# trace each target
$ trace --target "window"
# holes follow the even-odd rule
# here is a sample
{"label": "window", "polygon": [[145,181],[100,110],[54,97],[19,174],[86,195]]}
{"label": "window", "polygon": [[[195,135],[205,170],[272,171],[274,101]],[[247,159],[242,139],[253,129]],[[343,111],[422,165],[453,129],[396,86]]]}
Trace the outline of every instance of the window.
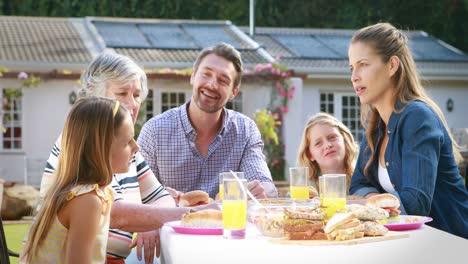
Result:
{"label": "window", "polygon": [[185,103],[185,99],[186,97],[184,92],[161,92],[161,113],[162,113],[168,110],[179,106]]}
{"label": "window", "polygon": [[242,113],[243,104],[242,103],[242,93],[240,90],[236,97],[232,100],[228,101],[226,105],[226,108],[231,109],[238,112]]}
{"label": "window", "polygon": [[357,142],[361,141],[364,135],[364,131],[361,125],[360,120],[360,105],[359,98],[355,94],[349,93],[320,93],[320,111],[332,114],[344,123],[350,130],[354,137]]}
{"label": "window", "polygon": [[1,93],[0,97],[2,105],[1,118],[1,123],[5,129],[0,134],[2,144],[1,147],[2,150],[9,150],[13,151],[22,149],[22,110],[21,89],[4,89],[0,88]]}
{"label": "window", "polygon": [[145,122],[154,116],[162,113],[168,110],[173,108],[178,107],[186,102],[189,97],[188,93],[184,91],[170,91],[172,92],[164,91],[157,93],[154,89],[149,89],[148,95],[145,101],[143,109],[144,110]]}
{"label": "window", "polygon": [[320,96],[320,111],[323,112],[328,113],[332,115],[334,115],[334,94],[332,93],[321,93]]}
{"label": "window", "polygon": [[144,111],[145,115],[145,121],[149,120],[150,119],[154,116],[154,99],[153,90],[149,88],[147,97],[144,103],[145,105]]}

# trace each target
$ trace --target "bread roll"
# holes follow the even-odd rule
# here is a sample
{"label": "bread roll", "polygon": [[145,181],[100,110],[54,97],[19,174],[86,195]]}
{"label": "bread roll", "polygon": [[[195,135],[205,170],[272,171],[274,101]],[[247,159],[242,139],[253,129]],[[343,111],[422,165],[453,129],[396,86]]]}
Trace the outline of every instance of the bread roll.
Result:
{"label": "bread roll", "polygon": [[186,207],[193,206],[197,205],[201,203],[208,203],[209,201],[209,197],[208,193],[205,192],[200,190],[194,190],[196,191],[192,191],[182,194],[180,198],[179,199],[179,207]]}
{"label": "bread roll", "polygon": [[217,228],[223,228],[222,215],[222,211],[218,210],[210,209],[206,209],[208,210],[203,210],[191,213],[188,213],[184,215],[181,221],[182,226],[190,227],[194,227]]}
{"label": "bread roll", "polygon": [[372,206],[382,208],[397,208],[400,206],[400,202],[398,198],[395,196],[391,194],[387,193],[382,193],[384,194],[380,194],[369,197],[366,204],[368,206]]}

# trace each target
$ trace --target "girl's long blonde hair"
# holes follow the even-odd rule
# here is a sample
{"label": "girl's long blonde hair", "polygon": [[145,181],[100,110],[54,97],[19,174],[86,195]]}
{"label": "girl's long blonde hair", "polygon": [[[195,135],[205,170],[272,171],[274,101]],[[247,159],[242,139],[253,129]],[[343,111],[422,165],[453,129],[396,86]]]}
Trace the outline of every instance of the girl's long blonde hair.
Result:
{"label": "girl's long blonde hair", "polygon": [[[47,193],[43,205],[37,215],[29,231],[29,236],[25,245],[26,263],[30,263],[36,255],[58,213],[66,204],[71,189],[80,184],[97,184],[101,187],[109,185],[112,180],[112,171],[110,163],[110,149],[115,133],[122,123],[125,117],[126,110],[112,99],[96,97],[91,96],[78,100],[69,112],[64,128],[61,141],[60,162],[56,172],[57,178]],[[114,116],[114,108],[116,112]]]}
{"label": "girl's long blonde hair", "polygon": [[[458,145],[453,138],[444,116],[441,110],[438,106],[427,94],[420,81],[420,77],[417,71],[415,62],[408,46],[408,39],[402,32],[389,23],[379,23],[361,29],[354,34],[351,43],[361,42],[370,45],[381,58],[384,63],[388,62],[392,56],[397,56],[400,61],[400,65],[396,73],[392,78],[395,85],[394,97],[399,102],[406,104],[413,100],[419,100],[424,102],[432,108],[439,116],[446,128],[452,142],[454,156],[457,163],[462,160]],[[364,175],[368,176],[368,170],[374,159],[374,155],[376,150],[376,143],[378,135],[377,126],[381,117],[375,108],[368,104],[361,105],[361,122],[366,131],[366,137],[368,142],[368,146],[366,150],[369,149],[371,153],[370,157],[364,169]]]}
{"label": "girl's long blonde hair", "polygon": [[350,187],[351,177],[354,171],[355,162],[357,155],[358,147],[351,132],[345,125],[332,115],[325,113],[319,113],[309,118],[304,129],[298,153],[297,164],[299,166],[309,167],[310,179],[319,192],[319,175],[321,172],[320,167],[316,161],[311,161],[309,149],[311,143],[308,135],[313,126],[320,125],[327,125],[332,127],[336,127],[344,139],[345,151],[344,165],[347,181],[347,186]]}

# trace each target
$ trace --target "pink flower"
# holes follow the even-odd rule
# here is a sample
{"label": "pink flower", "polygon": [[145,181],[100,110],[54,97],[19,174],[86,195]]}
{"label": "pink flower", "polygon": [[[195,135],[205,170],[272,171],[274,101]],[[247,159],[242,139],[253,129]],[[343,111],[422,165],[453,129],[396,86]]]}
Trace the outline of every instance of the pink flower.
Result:
{"label": "pink flower", "polygon": [[285,90],[281,89],[279,92],[280,96],[284,97],[288,96],[287,92]]}
{"label": "pink flower", "polygon": [[288,97],[289,99],[293,99],[294,93],[295,92],[290,92],[289,94],[288,92]]}
{"label": "pink flower", "polygon": [[285,114],[289,112],[289,108],[284,106],[280,106],[279,108],[281,112],[283,112]]}
{"label": "pink flower", "polygon": [[293,84],[292,86],[291,84],[290,90],[294,92],[296,88],[297,87]]}
{"label": "pink flower", "polygon": [[262,64],[258,64],[257,66],[256,64],[255,70],[256,72],[260,72],[264,70],[264,66]]}
{"label": "pink flower", "polygon": [[19,73],[17,78],[21,80],[27,79],[28,78],[28,74],[24,72],[21,72]]}
{"label": "pink flower", "polygon": [[278,89],[281,91],[283,89],[283,85],[278,81],[276,83],[277,90]]}

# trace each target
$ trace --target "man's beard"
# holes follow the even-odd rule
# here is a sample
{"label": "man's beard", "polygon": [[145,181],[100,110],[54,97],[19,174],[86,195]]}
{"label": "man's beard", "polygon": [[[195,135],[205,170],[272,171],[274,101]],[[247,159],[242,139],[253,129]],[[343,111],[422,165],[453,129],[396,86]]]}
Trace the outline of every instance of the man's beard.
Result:
{"label": "man's beard", "polygon": [[199,109],[207,113],[215,113],[221,109],[225,106],[227,102],[223,104],[205,107],[201,102],[202,101],[200,97],[203,96],[208,97],[200,92],[197,93],[195,97],[194,95],[194,100]]}

